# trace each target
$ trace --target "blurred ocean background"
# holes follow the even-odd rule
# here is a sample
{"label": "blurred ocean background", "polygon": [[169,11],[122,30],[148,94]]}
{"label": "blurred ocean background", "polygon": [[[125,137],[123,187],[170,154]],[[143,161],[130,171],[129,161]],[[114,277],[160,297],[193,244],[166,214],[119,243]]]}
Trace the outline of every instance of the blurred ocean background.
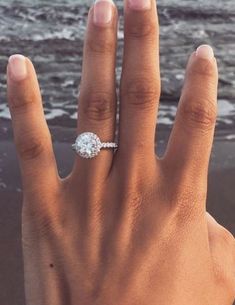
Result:
{"label": "blurred ocean background", "polygon": [[[8,56],[14,53],[22,53],[32,59],[36,67],[43,96],[45,113],[49,124],[70,127],[75,127],[77,115],[77,97],[82,67],[82,56],[84,36],[88,10],[93,1],[77,0],[56,0],[52,1],[32,0],[15,1],[9,0],[0,0],[0,90],[0,119],[9,120],[10,116],[6,101],[6,83],[5,70]],[[225,131],[224,136],[229,140],[235,140],[234,128],[235,124],[235,0],[216,1],[212,0],[158,0],[158,7],[160,18],[160,28],[161,38],[160,42],[161,58],[162,93],[159,117],[160,128],[167,128],[172,126],[183,82],[186,63],[191,52],[199,45],[207,42],[213,46],[218,60],[220,74],[219,91],[219,113],[217,128]],[[120,20],[119,25],[116,75],[117,73],[117,90],[119,83],[121,71],[123,40],[123,1],[115,1],[119,9]]]}

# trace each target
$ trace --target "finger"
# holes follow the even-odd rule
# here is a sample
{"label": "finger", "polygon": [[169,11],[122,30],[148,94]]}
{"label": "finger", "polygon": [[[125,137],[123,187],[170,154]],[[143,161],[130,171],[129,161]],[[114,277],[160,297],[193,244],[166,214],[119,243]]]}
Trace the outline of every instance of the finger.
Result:
{"label": "finger", "polygon": [[[82,74],[82,79],[80,87],[78,117],[78,134],[85,132],[92,132],[98,135],[102,142],[113,142],[115,134],[116,112],[116,90],[115,67],[117,36],[117,17],[118,13],[114,3],[110,0],[99,0],[90,9],[88,17],[88,23],[84,46],[84,52]],[[76,158],[75,167],[76,172],[86,168],[87,174],[90,168],[93,174],[95,171],[101,175],[106,175],[111,165],[113,154],[113,150],[102,150],[98,156],[92,159],[87,160],[80,157]]]}
{"label": "finger", "polygon": [[7,81],[8,101],[12,119],[15,142],[21,168],[22,179],[25,189],[30,190],[33,188],[38,189],[45,185],[51,185],[58,179],[58,175],[52,146],[50,133],[44,116],[40,92],[39,86],[34,68],[30,60],[21,55],[14,55],[9,58],[9,62],[7,68]]}
{"label": "finger", "polygon": [[218,75],[216,60],[212,48],[206,45],[202,45],[192,55],[189,61],[187,69],[185,82],[178,108],[176,119],[170,138],[166,152],[163,160],[171,170],[171,172],[177,175],[181,173],[184,178],[192,178],[194,182],[194,187],[196,182],[205,184],[205,180],[207,177],[209,160],[211,152],[217,113],[217,97]]}
{"label": "finger", "polygon": [[139,154],[146,155],[152,154],[155,158],[154,147],[155,129],[158,104],[159,104],[160,88],[159,55],[159,32],[158,19],[156,5],[156,1],[152,0],[125,0],[125,27],[124,54],[120,93],[121,106],[120,113],[120,124],[119,149],[118,153],[123,154]]}

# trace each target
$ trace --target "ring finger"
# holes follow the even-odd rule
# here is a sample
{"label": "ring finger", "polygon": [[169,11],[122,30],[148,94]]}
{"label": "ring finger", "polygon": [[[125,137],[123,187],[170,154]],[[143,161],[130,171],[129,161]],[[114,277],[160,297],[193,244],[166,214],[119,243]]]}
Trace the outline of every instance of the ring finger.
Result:
{"label": "ring finger", "polygon": [[[91,8],[88,15],[88,22],[85,40],[82,73],[82,79],[80,87],[78,114],[78,134],[85,132],[91,132],[97,134],[102,142],[114,142],[116,119],[116,81],[115,74],[117,34],[117,19],[118,13],[114,3],[110,0],[98,0]],[[87,160],[80,157],[76,158],[74,169],[75,172],[81,172],[87,175],[91,174],[100,178],[104,177],[108,174],[112,161],[113,154],[112,149],[104,150],[95,158]]]}

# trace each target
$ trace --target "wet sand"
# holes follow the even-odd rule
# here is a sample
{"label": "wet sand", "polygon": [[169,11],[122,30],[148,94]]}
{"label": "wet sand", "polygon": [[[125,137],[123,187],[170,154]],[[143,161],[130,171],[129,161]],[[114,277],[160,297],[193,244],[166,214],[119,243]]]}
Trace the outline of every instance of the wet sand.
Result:
{"label": "wet sand", "polygon": [[[10,135],[1,133],[0,148],[0,225],[0,239],[1,243],[0,254],[0,304],[8,305],[25,305],[24,299],[23,280],[23,272],[21,248],[21,218],[22,194],[19,169],[14,145]],[[235,235],[235,186],[235,154],[231,153],[235,151],[235,141],[224,141],[219,133],[214,144],[210,168],[208,191],[208,209],[217,220]],[[74,153],[70,148],[70,143],[72,143],[76,133],[76,129],[55,127],[50,127],[54,144],[54,148],[61,177],[66,176],[71,170],[74,158]],[[161,154],[164,150],[169,132],[159,131],[158,153]]]}

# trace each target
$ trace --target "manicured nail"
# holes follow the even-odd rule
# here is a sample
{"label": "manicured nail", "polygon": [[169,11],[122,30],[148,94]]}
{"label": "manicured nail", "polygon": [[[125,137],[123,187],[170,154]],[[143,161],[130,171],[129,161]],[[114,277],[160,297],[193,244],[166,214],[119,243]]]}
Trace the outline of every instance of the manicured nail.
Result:
{"label": "manicured nail", "polygon": [[27,77],[27,72],[26,61],[24,56],[19,54],[11,55],[8,61],[9,65],[8,66],[10,69],[10,76],[13,80],[18,81],[22,80]]}
{"label": "manicured nail", "polygon": [[107,25],[112,19],[114,3],[112,0],[97,0],[95,1],[94,10],[94,23],[97,25]]}
{"label": "manicured nail", "polygon": [[151,0],[128,0],[128,4],[129,8],[137,10],[141,10],[150,9],[151,7]]}
{"label": "manicured nail", "polygon": [[214,57],[214,52],[211,46],[207,45],[202,45],[198,47],[196,51],[196,56],[203,59],[212,60]]}

